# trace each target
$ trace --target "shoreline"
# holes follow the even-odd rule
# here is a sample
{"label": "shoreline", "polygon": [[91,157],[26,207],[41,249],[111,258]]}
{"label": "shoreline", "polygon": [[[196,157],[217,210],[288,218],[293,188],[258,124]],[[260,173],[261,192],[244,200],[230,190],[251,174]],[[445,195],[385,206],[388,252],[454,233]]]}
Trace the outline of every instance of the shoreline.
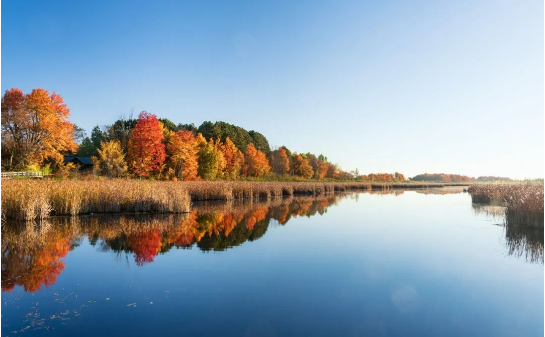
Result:
{"label": "shoreline", "polygon": [[316,196],[348,191],[381,191],[393,189],[418,189],[441,188],[449,186],[469,186],[466,184],[446,183],[377,183],[355,182],[315,182],[241,181],[182,181],[178,182],[123,179],[73,180],[7,180],[2,180],[2,220],[21,220],[25,221],[40,220],[55,216],[75,216],[96,213],[190,213],[192,202],[221,200],[270,199],[291,195]]}

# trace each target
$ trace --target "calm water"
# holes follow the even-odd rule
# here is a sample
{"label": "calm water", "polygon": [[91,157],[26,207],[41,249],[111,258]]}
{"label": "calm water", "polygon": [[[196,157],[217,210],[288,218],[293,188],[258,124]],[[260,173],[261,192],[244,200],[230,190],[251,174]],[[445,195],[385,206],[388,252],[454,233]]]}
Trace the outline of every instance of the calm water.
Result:
{"label": "calm water", "polygon": [[444,194],[409,191],[386,194],[361,193],[322,198],[295,198],[265,203],[222,205],[200,205],[191,215],[155,217],[92,217],[58,220],[37,226],[4,224],[2,228],[2,335],[87,336],[137,336],[154,335],[177,336],[544,336],[544,308],[543,231],[518,232],[506,231],[501,214],[496,208],[472,205],[469,194],[448,190]]}

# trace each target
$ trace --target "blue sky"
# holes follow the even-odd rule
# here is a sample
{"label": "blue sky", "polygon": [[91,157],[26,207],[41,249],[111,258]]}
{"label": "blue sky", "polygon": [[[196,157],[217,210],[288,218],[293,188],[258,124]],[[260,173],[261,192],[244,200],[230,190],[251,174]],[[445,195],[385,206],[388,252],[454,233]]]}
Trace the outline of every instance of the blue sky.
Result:
{"label": "blue sky", "polygon": [[18,87],[26,91],[40,87],[61,93],[72,112],[71,120],[89,131],[95,125],[110,124],[120,116],[146,110],[175,122],[199,124],[206,120],[224,121],[264,133],[273,147],[285,145],[294,151],[321,153],[347,170],[358,168],[362,173],[399,171],[409,176],[426,172],[511,176],[517,178],[544,177],[544,87],[543,2],[538,0],[518,1],[176,1],[24,1],[4,0],[2,4],[2,63],[1,90]]}

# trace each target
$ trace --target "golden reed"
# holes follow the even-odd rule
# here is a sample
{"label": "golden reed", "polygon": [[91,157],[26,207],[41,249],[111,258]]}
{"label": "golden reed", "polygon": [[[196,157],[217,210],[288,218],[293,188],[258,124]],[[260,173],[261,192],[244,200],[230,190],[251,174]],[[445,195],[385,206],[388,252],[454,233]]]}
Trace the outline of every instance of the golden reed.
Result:
{"label": "golden reed", "polygon": [[179,213],[190,212],[191,201],[210,200],[263,199],[268,200],[287,195],[311,195],[315,196],[351,190],[385,190],[397,188],[422,188],[444,186],[440,184],[392,183],[394,184],[354,182],[272,182],[250,181],[211,181],[181,182],[115,179],[67,180],[7,180],[2,180],[2,218],[28,221],[36,219],[44,219],[51,216],[64,215],[76,216],[81,214],[102,213],[138,213],[142,212],[161,213]]}

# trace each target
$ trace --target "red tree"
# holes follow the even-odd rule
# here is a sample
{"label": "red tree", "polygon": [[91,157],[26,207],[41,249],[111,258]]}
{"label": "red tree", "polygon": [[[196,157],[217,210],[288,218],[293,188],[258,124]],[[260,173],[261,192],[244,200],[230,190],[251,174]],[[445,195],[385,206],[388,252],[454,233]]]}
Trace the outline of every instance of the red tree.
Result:
{"label": "red tree", "polygon": [[155,174],[159,173],[166,158],[163,129],[162,125],[155,115],[144,111],[139,114],[136,125],[132,131],[129,143],[128,150],[129,162],[131,170],[139,177],[147,177],[151,174]]}

